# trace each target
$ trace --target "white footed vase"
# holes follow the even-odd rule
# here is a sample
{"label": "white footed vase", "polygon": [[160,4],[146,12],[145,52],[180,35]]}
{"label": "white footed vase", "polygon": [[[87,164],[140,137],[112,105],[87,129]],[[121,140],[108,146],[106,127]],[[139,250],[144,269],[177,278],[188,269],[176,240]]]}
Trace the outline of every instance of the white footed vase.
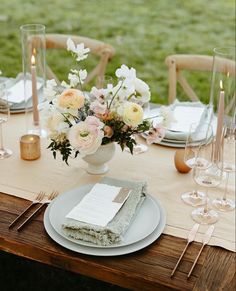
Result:
{"label": "white footed vase", "polygon": [[87,172],[91,174],[102,174],[106,173],[109,169],[107,164],[106,163],[111,160],[114,155],[115,151],[115,144],[113,143],[107,143],[109,144],[102,145],[99,147],[97,151],[93,154],[87,155],[85,157],[81,158],[88,163]]}

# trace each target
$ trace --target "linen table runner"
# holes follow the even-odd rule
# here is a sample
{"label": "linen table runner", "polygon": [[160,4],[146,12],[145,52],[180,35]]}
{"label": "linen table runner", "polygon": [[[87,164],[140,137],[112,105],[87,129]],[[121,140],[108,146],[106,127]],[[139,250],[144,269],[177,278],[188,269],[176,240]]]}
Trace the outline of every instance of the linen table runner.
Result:
{"label": "linen table runner", "polygon": [[[13,156],[7,159],[0,161],[0,191],[12,195],[31,200],[35,197],[40,190],[50,193],[54,190],[58,190],[61,193],[79,186],[99,182],[103,176],[99,175],[91,175],[86,172],[86,164],[82,159],[78,158],[69,160],[70,167],[63,163],[60,156],[55,161],[50,150],[46,149],[49,143],[47,139],[41,140],[41,147],[42,153],[40,159],[33,161],[25,161],[20,159],[19,142],[20,136],[25,133],[25,119],[24,114],[12,115],[9,121],[3,125],[4,142],[6,146],[13,150]],[[151,145],[146,153],[138,155],[132,155],[126,151],[122,152],[118,146],[114,157],[109,163],[110,170],[105,176],[126,180],[142,181],[146,181],[148,186],[147,192],[160,201],[166,210],[167,214],[167,223],[163,233],[179,237],[186,238],[188,232],[194,223],[190,216],[193,208],[185,204],[181,200],[181,193],[191,190],[195,187],[192,177],[192,173],[185,174],[181,174],[177,172],[174,166],[174,155],[176,149],[155,145]],[[235,251],[235,211],[224,213],[220,213],[220,219],[215,225],[215,230],[212,238],[209,244],[223,247],[231,251]],[[217,188],[208,190],[210,199],[223,196],[224,182]],[[235,185],[234,175],[232,173],[229,188],[230,192],[229,196],[234,199]],[[197,241],[201,241],[202,235],[206,230],[208,226],[200,226],[196,239]]]}

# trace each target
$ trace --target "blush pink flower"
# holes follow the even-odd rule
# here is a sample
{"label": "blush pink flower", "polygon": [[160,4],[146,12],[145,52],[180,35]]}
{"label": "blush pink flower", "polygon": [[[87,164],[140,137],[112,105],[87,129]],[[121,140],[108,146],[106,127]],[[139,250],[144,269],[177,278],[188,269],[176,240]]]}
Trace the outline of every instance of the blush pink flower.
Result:
{"label": "blush pink flower", "polygon": [[96,100],[92,102],[90,106],[90,108],[97,116],[105,114],[106,110],[107,110],[107,108],[106,104],[103,104],[101,103],[97,100]]}
{"label": "blush pink flower", "polygon": [[80,152],[81,156],[84,156],[95,153],[102,143],[102,140],[104,136],[104,132],[101,128],[102,124],[96,117],[90,116],[88,117],[87,117],[85,121],[82,121],[72,126],[69,131],[68,136],[69,141],[72,147]]}
{"label": "blush pink flower", "polygon": [[157,126],[155,127],[150,130],[146,139],[147,144],[149,145],[153,143],[161,141],[163,139],[165,135],[165,129],[161,126]]}

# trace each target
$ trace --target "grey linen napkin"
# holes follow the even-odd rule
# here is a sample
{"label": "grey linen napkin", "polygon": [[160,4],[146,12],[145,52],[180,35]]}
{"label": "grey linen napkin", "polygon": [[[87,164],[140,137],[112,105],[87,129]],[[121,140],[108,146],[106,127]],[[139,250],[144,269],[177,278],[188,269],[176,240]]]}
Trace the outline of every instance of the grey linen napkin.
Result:
{"label": "grey linen napkin", "polygon": [[104,227],[99,226],[82,222],[69,218],[65,218],[65,222],[62,226],[63,232],[68,236],[76,239],[85,241],[104,246],[110,245],[121,242],[124,235],[138,211],[145,198],[146,194],[146,182],[129,181],[121,180],[105,177],[99,182],[101,183],[115,186],[120,187],[126,187],[131,189],[131,191],[128,198],[122,207],[113,219]]}

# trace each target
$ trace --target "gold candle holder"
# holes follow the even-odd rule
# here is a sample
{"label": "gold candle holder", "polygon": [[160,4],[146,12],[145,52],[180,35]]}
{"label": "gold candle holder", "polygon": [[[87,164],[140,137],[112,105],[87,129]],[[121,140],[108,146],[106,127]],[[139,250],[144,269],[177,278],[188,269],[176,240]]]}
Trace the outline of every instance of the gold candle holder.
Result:
{"label": "gold candle holder", "polygon": [[38,135],[32,134],[25,134],[27,135],[23,135],[20,139],[20,154],[22,159],[27,160],[35,160],[39,158],[40,156],[40,138]]}

